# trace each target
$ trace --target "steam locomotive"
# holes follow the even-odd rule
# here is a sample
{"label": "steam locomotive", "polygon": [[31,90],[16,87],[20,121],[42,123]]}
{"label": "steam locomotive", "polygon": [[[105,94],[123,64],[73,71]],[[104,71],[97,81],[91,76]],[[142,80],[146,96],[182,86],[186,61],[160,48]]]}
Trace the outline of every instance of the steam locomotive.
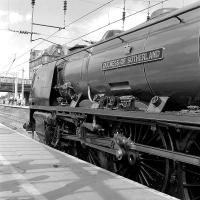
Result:
{"label": "steam locomotive", "polygon": [[116,173],[158,190],[185,200],[200,200],[200,13],[200,2],[181,9],[167,8],[156,10],[151,16],[150,20],[134,28],[124,32],[117,30],[108,31],[100,41],[90,46],[76,45],[70,49],[68,54],[39,68],[35,74],[32,87],[30,113],[30,120],[26,128],[38,134],[42,141],[49,145]]}

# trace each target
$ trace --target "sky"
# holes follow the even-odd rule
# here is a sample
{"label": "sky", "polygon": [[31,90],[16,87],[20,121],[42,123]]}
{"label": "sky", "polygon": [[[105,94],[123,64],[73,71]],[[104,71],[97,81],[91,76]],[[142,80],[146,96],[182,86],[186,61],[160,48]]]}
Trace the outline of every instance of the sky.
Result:
{"label": "sky", "polygon": [[[37,40],[37,38],[45,38],[55,43],[63,45],[72,46],[76,44],[86,44],[83,40],[96,41],[100,40],[103,35],[107,30],[114,29],[122,29],[123,27],[122,21],[112,24],[112,22],[122,18],[122,13],[125,1],[126,16],[133,15],[125,20],[124,29],[125,31],[145,21],[147,17],[148,9],[137,14],[133,14],[148,7],[149,3],[149,0],[71,0],[67,0],[67,10],[65,18],[65,22],[66,28],[62,30],[58,31],[58,29],[38,26],[33,26],[33,31],[41,34],[39,35],[34,35],[33,39],[37,41],[30,42],[30,35],[9,31],[9,30],[22,31],[31,31],[31,12],[32,14],[31,0],[0,0],[0,61],[1,59],[0,68],[0,76],[15,76],[22,77],[22,71],[24,68],[25,78],[28,78],[29,70],[29,62],[28,62],[31,49],[37,49],[41,50],[48,47],[52,44],[43,40]],[[63,27],[64,23],[63,0],[35,0],[35,5],[34,10],[33,21],[37,23]],[[164,7],[175,7],[180,8],[200,0],[169,0],[166,2],[160,4],[161,0],[150,0],[150,5],[151,6],[160,3],[159,5],[149,9],[150,14],[155,10]],[[105,25],[110,25],[91,34],[81,37],[82,36]],[[85,17],[81,17],[90,12],[93,12],[91,14]],[[101,6],[103,7],[95,11],[93,11]],[[54,33],[52,37],[48,38],[48,37]],[[74,39],[79,38],[78,41]],[[106,4],[106,6],[102,6],[102,5]],[[82,18],[81,20],[76,20]]]}

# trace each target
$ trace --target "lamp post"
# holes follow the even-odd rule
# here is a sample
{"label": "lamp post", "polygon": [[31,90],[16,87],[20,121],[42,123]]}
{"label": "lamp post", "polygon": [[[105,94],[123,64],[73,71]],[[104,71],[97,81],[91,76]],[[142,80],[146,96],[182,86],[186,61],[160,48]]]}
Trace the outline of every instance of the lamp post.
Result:
{"label": "lamp post", "polygon": [[21,99],[23,102],[24,98],[24,69],[22,69],[22,92]]}
{"label": "lamp post", "polygon": [[14,96],[16,100],[18,96],[18,80],[17,73],[16,71],[15,78],[15,95]]}

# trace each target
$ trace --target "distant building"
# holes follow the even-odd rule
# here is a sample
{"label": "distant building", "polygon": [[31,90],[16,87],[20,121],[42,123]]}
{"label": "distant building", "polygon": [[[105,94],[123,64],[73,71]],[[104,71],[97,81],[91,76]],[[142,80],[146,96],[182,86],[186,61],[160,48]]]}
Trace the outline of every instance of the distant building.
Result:
{"label": "distant building", "polygon": [[50,47],[44,50],[31,50],[30,54],[29,65],[29,78],[31,79],[33,78],[33,74],[37,71],[37,69],[46,63],[50,62],[61,56],[65,55],[66,51],[66,48],[60,45],[51,45]]}

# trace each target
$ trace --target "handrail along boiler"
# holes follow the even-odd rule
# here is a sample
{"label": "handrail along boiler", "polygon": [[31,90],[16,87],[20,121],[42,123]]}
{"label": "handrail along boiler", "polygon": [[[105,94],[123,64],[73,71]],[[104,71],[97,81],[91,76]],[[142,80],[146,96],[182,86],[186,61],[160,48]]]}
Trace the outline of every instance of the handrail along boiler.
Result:
{"label": "handrail along boiler", "polygon": [[150,20],[128,31],[112,31],[111,37],[105,37],[100,41],[90,46],[76,46],[70,49],[67,55],[38,69],[33,81],[29,124],[25,127],[37,133],[45,143],[85,160],[153,188],[173,195],[182,199],[200,199],[200,71],[200,2],[181,9],[162,9],[153,13]]}

